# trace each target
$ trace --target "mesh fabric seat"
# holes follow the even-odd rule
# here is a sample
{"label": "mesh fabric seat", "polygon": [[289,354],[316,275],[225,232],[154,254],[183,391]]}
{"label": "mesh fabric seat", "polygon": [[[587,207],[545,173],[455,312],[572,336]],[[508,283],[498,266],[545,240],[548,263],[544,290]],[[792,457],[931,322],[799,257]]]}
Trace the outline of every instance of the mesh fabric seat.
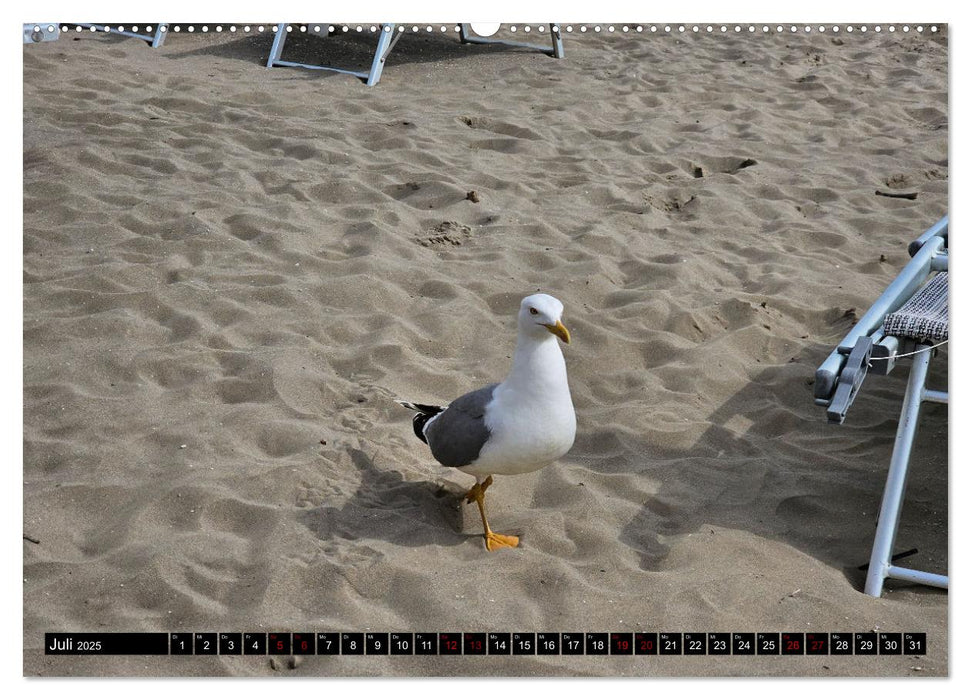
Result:
{"label": "mesh fabric seat", "polygon": [[887,335],[904,337],[924,342],[940,342],[948,339],[948,272],[941,272],[933,277],[929,282],[898,310],[887,315],[884,325],[884,330]]}

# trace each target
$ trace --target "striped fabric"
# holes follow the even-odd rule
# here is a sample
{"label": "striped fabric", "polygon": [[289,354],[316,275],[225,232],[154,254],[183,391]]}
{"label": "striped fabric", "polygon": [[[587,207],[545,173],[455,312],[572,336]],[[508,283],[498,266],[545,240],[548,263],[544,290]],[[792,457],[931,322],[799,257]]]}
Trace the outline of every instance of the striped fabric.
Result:
{"label": "striped fabric", "polygon": [[941,272],[934,277],[898,310],[887,315],[884,324],[885,335],[911,338],[920,341],[943,341],[948,339],[948,272]]}

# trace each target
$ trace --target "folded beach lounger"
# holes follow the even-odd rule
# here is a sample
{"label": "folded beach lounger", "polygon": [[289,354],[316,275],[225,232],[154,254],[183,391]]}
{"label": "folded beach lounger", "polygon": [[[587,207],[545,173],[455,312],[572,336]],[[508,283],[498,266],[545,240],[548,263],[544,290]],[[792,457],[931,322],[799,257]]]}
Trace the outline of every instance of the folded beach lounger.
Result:
{"label": "folded beach lounger", "polygon": [[948,403],[948,392],[931,390],[926,387],[926,378],[934,349],[948,341],[948,219],[946,215],[909,246],[912,259],[817,370],[814,385],[815,403],[826,407],[829,422],[842,424],[868,372],[888,375],[898,359],[908,356],[912,362],[881,507],[864,590],[866,594],[879,597],[887,577],[943,588],[948,588],[948,576],[899,567],[892,563],[892,552],[904,499],[908,467],[917,427],[920,406],[924,401]]}
{"label": "folded beach lounger", "polygon": [[[391,50],[404,33],[402,28],[392,23],[381,24],[376,48],[369,71],[360,71],[320,65],[301,63],[283,60],[282,54],[287,35],[286,24],[282,23],[278,24],[266,67],[284,66],[331,71],[355,76],[364,80],[368,86],[373,86],[380,80],[384,65]],[[460,24],[460,38],[463,43],[497,44],[538,50],[557,58],[563,58],[562,39],[557,25],[550,24],[551,46],[547,47],[538,45],[485,38],[474,35],[469,24]]]}
{"label": "folded beach lounger", "polygon": [[[97,30],[129,37],[141,39],[148,42],[152,48],[157,48],[163,43],[167,30],[167,23],[158,23],[155,27],[155,31],[151,34],[141,34],[134,32],[103,24],[80,24],[74,25],[89,28],[93,27]],[[150,30],[151,25],[147,25],[146,31]]]}

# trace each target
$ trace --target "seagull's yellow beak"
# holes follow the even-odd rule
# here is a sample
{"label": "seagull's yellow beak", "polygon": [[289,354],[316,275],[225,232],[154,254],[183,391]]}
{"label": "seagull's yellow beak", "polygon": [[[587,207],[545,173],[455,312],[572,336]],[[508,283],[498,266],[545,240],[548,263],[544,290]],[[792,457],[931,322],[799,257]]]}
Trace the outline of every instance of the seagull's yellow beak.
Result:
{"label": "seagull's yellow beak", "polygon": [[558,319],[555,325],[545,325],[546,328],[553,334],[560,338],[564,343],[569,344],[570,342],[570,334],[567,328]]}

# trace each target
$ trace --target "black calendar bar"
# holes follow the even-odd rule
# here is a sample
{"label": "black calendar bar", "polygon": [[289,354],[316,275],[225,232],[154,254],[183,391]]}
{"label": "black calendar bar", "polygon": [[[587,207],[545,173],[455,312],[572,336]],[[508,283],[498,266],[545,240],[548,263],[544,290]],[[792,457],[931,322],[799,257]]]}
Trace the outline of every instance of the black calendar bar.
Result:
{"label": "black calendar bar", "polygon": [[607,655],[609,652],[609,635],[606,633],[596,633],[588,632],[585,636],[586,655]]}
{"label": "black calendar bar", "polygon": [[698,632],[691,632],[683,634],[683,653],[686,655],[703,655],[707,654],[706,641],[707,634]]}
{"label": "black calendar bar", "polygon": [[853,635],[849,633],[830,633],[830,639],[829,650],[831,655],[853,655]]}
{"label": "black calendar bar", "polygon": [[486,655],[487,647],[487,637],[485,633],[463,633],[463,653],[466,655]]}
{"label": "black calendar bar", "polygon": [[707,633],[707,653],[710,655],[731,655],[731,633]]}
{"label": "black calendar bar", "polygon": [[390,633],[389,637],[390,651],[390,655],[410,655],[414,654],[415,642],[414,633]]}
{"label": "black calendar bar", "polygon": [[367,655],[388,655],[390,650],[390,637],[389,633],[367,633],[365,636],[365,647]]}
{"label": "black calendar bar", "polygon": [[462,638],[461,633],[455,633],[438,633],[439,647],[439,655],[462,655]]}
{"label": "black calendar bar", "polygon": [[584,634],[577,632],[569,632],[567,633],[561,633],[561,655],[584,655]]}
{"label": "black calendar bar", "polygon": [[781,634],[777,632],[773,633],[760,632],[756,634],[756,653],[760,655],[779,655],[781,652]]}
{"label": "black calendar bar", "polygon": [[827,655],[829,652],[829,635],[826,633],[806,633],[805,638],[805,653],[808,655]]}
{"label": "black calendar bar", "polygon": [[926,633],[903,633],[904,653],[912,655],[926,655]]}
{"label": "black calendar bar", "polygon": [[611,633],[610,638],[610,655],[629,655],[634,653],[634,648],[633,633]]}
{"label": "black calendar bar", "polygon": [[879,633],[878,637],[879,651],[880,655],[898,655],[903,654],[903,647],[902,638],[904,636],[900,633]]}
{"label": "black calendar bar", "polygon": [[316,635],[316,647],[318,655],[339,655],[340,651],[340,634],[336,632],[318,632]]}
{"label": "black calendar bar", "polygon": [[732,655],[754,655],[756,652],[756,633],[731,633]]}
{"label": "black calendar bar", "polygon": [[218,647],[220,655],[242,655],[242,633],[220,633],[218,639]]}
{"label": "black calendar bar", "polygon": [[[267,633],[243,633],[243,655],[265,655],[267,652]],[[174,648],[175,641],[173,639],[173,653],[175,653]]]}
{"label": "black calendar bar", "polygon": [[[192,655],[194,650],[193,641],[193,635],[188,632],[182,632],[180,633],[171,633],[168,635],[170,640],[170,653],[173,655]],[[266,635],[263,633],[263,651],[259,653],[265,654],[265,643]]]}
{"label": "black calendar bar", "polygon": [[312,655],[316,654],[316,634],[309,632],[302,632],[304,633],[294,632],[291,641],[293,653],[297,655]]}
{"label": "black calendar bar", "polygon": [[415,655],[439,655],[439,633],[426,633],[415,633],[414,637],[415,649]]}
{"label": "black calendar bar", "polygon": [[699,655],[716,656],[787,655],[792,656],[845,655],[864,656],[927,655],[927,633],[871,632],[538,632],[389,632],[274,632],[268,633],[208,632],[136,633],[45,633],[45,655],[153,655],[238,656],[295,655],[390,656],[445,655],[494,657],[520,655],[648,656],[666,655],[683,656]]}
{"label": "black calendar bar", "polygon": [[854,655],[877,655],[878,651],[878,642],[877,633],[871,632],[866,633],[856,633],[854,636]]}
{"label": "black calendar bar", "polygon": [[536,633],[537,649],[537,653],[541,655],[559,655],[561,646],[561,635],[557,633],[544,632],[546,633]]}
{"label": "black calendar bar", "polygon": [[537,640],[537,633],[512,633],[512,653],[518,655],[533,655],[538,653]]}
{"label": "black calendar bar", "polygon": [[634,653],[637,655],[658,655],[658,633],[639,632],[634,634]]}
{"label": "black calendar bar", "polygon": [[663,632],[659,634],[659,653],[662,655],[682,655],[684,633],[669,633]]}
{"label": "black calendar bar", "polygon": [[214,633],[196,633],[193,635],[194,641],[194,655],[217,655],[218,651],[218,634]]}
{"label": "black calendar bar", "polygon": [[488,644],[488,655],[510,655],[512,652],[512,633],[489,633],[487,638]]}
{"label": "black calendar bar", "polygon": [[45,633],[45,654],[52,655],[169,655],[169,633]]}
{"label": "black calendar bar", "polygon": [[365,651],[365,635],[362,633],[342,633],[340,636],[340,647],[341,655],[364,655]]}
{"label": "black calendar bar", "polygon": [[782,645],[781,650],[781,654],[786,655],[805,655],[805,637],[804,633],[798,633],[791,632],[781,634]]}

